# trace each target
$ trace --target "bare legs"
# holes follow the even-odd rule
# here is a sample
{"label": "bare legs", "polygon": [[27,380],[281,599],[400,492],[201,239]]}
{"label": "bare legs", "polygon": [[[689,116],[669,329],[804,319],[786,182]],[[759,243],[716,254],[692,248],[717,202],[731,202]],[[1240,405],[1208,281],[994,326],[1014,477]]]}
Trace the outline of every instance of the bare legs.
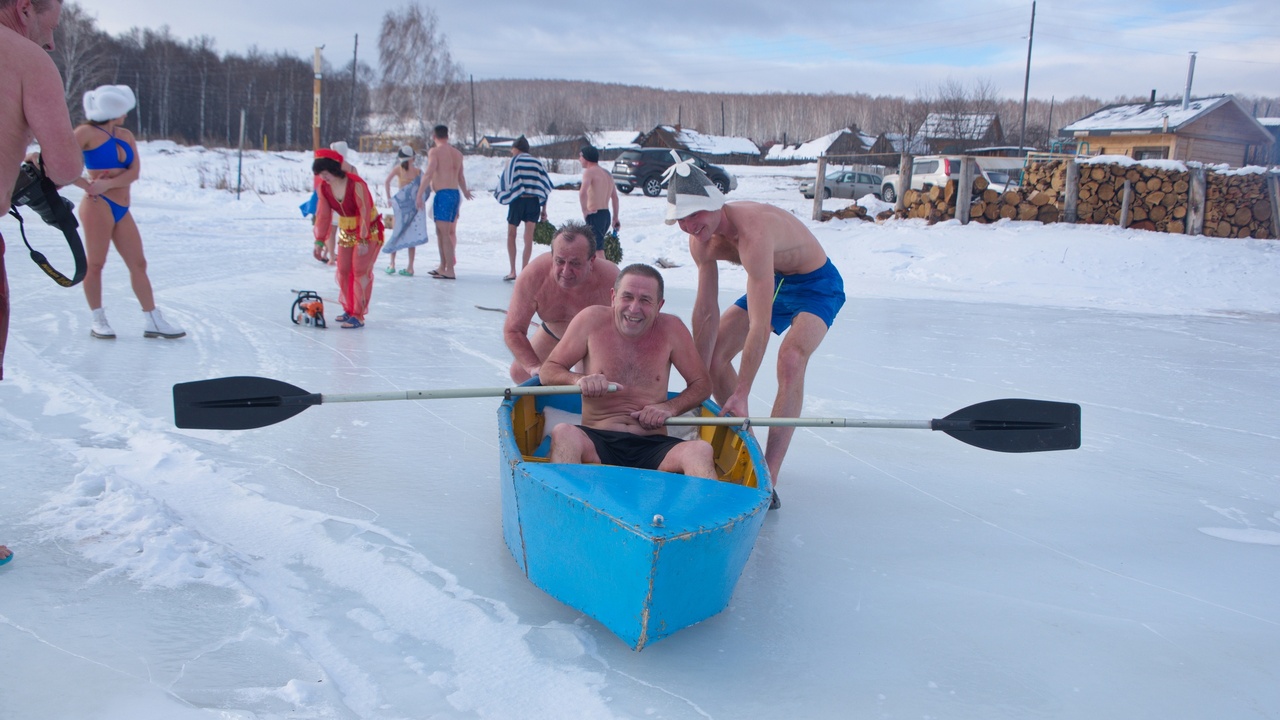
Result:
{"label": "bare legs", "polygon": [[436,271],[442,276],[452,278],[456,276],[455,268],[456,234],[456,222],[446,222],[436,221],[437,239],[440,256],[440,265]]}
{"label": "bare legs", "polygon": [[[514,280],[516,276],[516,256],[517,252],[516,243],[517,225],[507,225],[507,244],[510,266],[510,271],[504,280]],[[522,270],[530,262],[534,235],[534,224],[526,221],[524,224],[522,261],[520,266]]]}
{"label": "bare legs", "polygon": [[132,288],[144,312],[149,312],[155,309],[153,290],[146,272],[147,265],[139,232],[132,214],[127,214],[118,222],[114,221],[109,206],[101,199],[90,196],[82,200],[80,217],[84,232],[87,267],[83,287],[90,309],[95,310],[102,307],[102,274],[109,248],[114,243],[117,251],[129,271]]}
{"label": "bare legs", "polygon": [[[795,317],[791,326],[785,333],[778,351],[777,377],[778,389],[771,412],[771,417],[797,417],[802,410],[805,376],[809,359],[825,337],[827,325],[815,315],[801,312]],[[747,312],[734,304],[722,315],[709,369],[713,384],[713,394],[717,402],[724,403],[737,387],[738,374],[731,362],[742,350],[748,330]],[[777,485],[781,466],[795,431],[795,427],[772,427],[768,432],[765,456],[772,480]]]}

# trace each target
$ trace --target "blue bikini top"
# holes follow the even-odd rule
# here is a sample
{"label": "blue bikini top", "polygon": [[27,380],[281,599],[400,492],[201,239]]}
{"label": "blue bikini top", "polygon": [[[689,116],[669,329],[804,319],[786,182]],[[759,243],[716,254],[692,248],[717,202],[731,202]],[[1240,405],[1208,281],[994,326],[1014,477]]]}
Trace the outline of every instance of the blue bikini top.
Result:
{"label": "blue bikini top", "polygon": [[[83,151],[84,163],[86,168],[91,170],[120,169],[129,167],[134,159],[133,151],[129,144],[117,138],[103,128],[95,126],[110,137],[104,143],[93,149]],[[120,159],[120,150],[123,150],[124,160]]]}

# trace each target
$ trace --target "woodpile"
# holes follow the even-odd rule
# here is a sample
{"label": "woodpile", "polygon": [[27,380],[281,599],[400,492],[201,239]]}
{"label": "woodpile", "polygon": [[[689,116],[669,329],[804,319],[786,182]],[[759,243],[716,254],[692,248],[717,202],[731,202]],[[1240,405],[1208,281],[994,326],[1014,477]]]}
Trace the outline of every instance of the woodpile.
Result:
{"label": "woodpile", "polygon": [[[1204,177],[1203,236],[1227,238],[1276,238],[1279,228],[1273,227],[1273,202],[1267,173],[1220,172],[1213,168],[1173,169],[1168,162],[1154,165],[1086,163],[1080,163],[1075,187],[1077,223],[1119,225],[1124,221],[1129,228],[1180,234],[1197,231],[1193,219],[1200,209],[1192,207],[1192,185],[1197,177]],[[974,222],[994,222],[1003,219],[1049,223],[1062,221],[1068,204],[1068,168],[1075,158],[1055,158],[1030,163],[1024,172],[1022,186],[1000,192],[988,187],[985,178],[976,178],[968,217]],[[922,218],[932,223],[956,218],[957,183],[953,179],[944,186],[903,193],[904,208],[891,216],[899,218]],[[1127,218],[1125,212],[1126,186],[1129,194]]]}
{"label": "woodpile", "polygon": [[[930,186],[922,190],[907,190],[903,195],[903,209],[897,216],[901,218],[919,218],[927,220],[930,224],[955,218],[956,214],[956,204],[959,184],[957,180],[952,179],[942,186]],[[985,177],[977,176],[973,182],[972,193],[975,197],[988,191],[988,182]]]}
{"label": "woodpile", "polygon": [[1126,182],[1130,188],[1130,207],[1127,227],[1180,234],[1185,233],[1189,204],[1190,177],[1188,172],[1140,165],[1100,164],[1085,164],[1080,167],[1078,217],[1080,222],[1113,225],[1121,224]]}
{"label": "woodpile", "polygon": [[1031,188],[1015,188],[1000,192],[988,188],[972,204],[970,210],[970,219],[979,222],[993,222],[1003,219],[1049,223],[1057,222],[1060,217],[1060,210],[1057,204],[1057,194],[1050,191]]}
{"label": "woodpile", "polygon": [[1203,231],[1205,236],[1227,238],[1276,238],[1272,226],[1272,208],[1268,193],[1266,175],[1261,173],[1233,174],[1209,172],[1206,185],[1205,219]]}
{"label": "woodpile", "polygon": [[825,222],[832,219],[859,219],[865,221],[871,221],[872,219],[865,208],[855,203],[838,211],[830,212],[823,211],[821,221]]}

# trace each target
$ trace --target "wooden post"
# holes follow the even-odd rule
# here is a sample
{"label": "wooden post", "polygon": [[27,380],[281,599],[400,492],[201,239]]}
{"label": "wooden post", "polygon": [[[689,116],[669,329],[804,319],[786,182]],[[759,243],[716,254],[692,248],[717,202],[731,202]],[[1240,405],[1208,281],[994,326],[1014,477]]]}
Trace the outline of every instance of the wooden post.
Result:
{"label": "wooden post", "polygon": [[1267,179],[1272,215],[1271,237],[1274,239],[1280,239],[1280,174],[1274,172],[1270,172]]}
{"label": "wooden post", "polygon": [[1122,228],[1128,228],[1130,219],[1130,211],[1133,193],[1132,184],[1127,178],[1123,185],[1122,204],[1119,225]]}
{"label": "wooden post", "polygon": [[1206,169],[1201,163],[1189,167],[1190,182],[1188,208],[1188,220],[1185,234],[1192,235],[1201,235],[1203,231],[1205,218],[1205,208],[1207,192],[1207,174]]}
{"label": "wooden post", "polygon": [[822,221],[823,199],[825,184],[825,180],[826,158],[825,154],[818,158],[817,171],[817,176],[815,181],[814,192],[812,218],[815,221]]}
{"label": "wooden post", "polygon": [[313,67],[314,74],[313,95],[313,151],[318,150],[320,146],[321,106],[322,66],[322,46],[315,48]]}
{"label": "wooden post", "polygon": [[905,193],[911,188],[912,180],[913,158],[909,153],[904,153],[901,157],[899,171],[899,181],[897,191],[898,195],[895,202],[895,212],[899,212],[903,211],[905,207],[904,199]]}
{"label": "wooden post", "polygon": [[1064,194],[1064,221],[1068,223],[1078,223],[1079,178],[1080,172],[1079,164],[1074,158],[1067,158],[1066,179]]}
{"label": "wooden post", "polygon": [[970,219],[970,205],[972,197],[975,159],[969,156],[961,157],[961,162],[956,199],[956,217],[962,225],[967,225]]}

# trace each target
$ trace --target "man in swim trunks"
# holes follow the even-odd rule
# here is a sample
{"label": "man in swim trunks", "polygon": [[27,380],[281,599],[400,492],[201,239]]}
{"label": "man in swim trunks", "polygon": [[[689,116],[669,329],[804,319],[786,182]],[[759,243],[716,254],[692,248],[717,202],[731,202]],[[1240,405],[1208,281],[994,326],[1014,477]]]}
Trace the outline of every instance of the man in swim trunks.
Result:
{"label": "man in swim trunks", "polygon": [[[662,275],[650,266],[634,263],[621,271],[612,292],[610,306],[590,306],[579,312],[540,370],[544,385],[577,385],[583,392],[583,424],[559,424],[551,430],[550,462],[616,464],[715,479],[712,446],[702,439],[681,441],[666,434],[665,420],[698,407],[711,393],[711,383],[688,328],[677,316],[660,312],[664,301]],[[676,397],[668,399],[670,376],[673,365],[688,384]],[[582,373],[569,370],[580,362],[585,365]],[[607,392],[611,383],[617,385],[617,392]]]}
{"label": "man in swim trunks", "polygon": [[[693,334],[701,357],[711,369],[715,397],[726,415],[749,416],[748,399],[768,344],[770,331],[783,336],[777,355],[777,394],[770,414],[774,417],[795,417],[802,411],[804,381],[808,360],[817,349],[845,301],[842,278],[814,235],[791,213],[763,203],[744,201],[729,203],[701,170],[686,160],[670,170],[666,224],[678,224],[689,236],[690,252],[698,269],[698,284],[693,313]],[[747,274],[747,294],[720,314],[718,260],[743,266]],[[780,469],[794,432],[794,427],[771,427],[765,453],[771,477],[776,488]],[[730,362],[741,353],[741,362],[736,372]],[[775,490],[772,507],[780,506]]]}
{"label": "man in swim trunks", "polygon": [[[57,186],[68,185],[83,172],[83,158],[73,133],[61,75],[46,51],[54,50],[54,31],[59,23],[62,4],[60,0],[0,0],[0,67],[5,68],[0,74],[0,218],[8,213],[20,166],[32,139],[38,140],[41,152],[35,161]],[[3,364],[10,312],[9,289],[4,261],[4,239],[0,236],[0,380],[3,376]]]}
{"label": "man in swim trunks", "polygon": [[[515,281],[504,327],[504,339],[514,358],[510,371],[511,379],[519,384],[538,374],[539,368],[563,335],[572,319],[584,308],[594,305],[608,306],[619,270],[615,264],[595,254],[591,229],[582,223],[570,222],[561,226],[552,240],[551,252],[541,254],[533,259]],[[542,326],[529,338],[529,326],[536,314]]]}
{"label": "man in swim trunks", "polygon": [[[621,227],[618,220],[619,208],[619,199],[616,186],[610,174],[598,165],[599,155],[597,148],[587,144],[580,149],[580,161],[583,166],[583,175],[580,190],[580,203],[585,222],[594,230],[595,250],[603,257],[604,238],[611,226],[616,231]],[[609,210],[611,204],[613,213],[611,217]]]}
{"label": "man in swim trunks", "polygon": [[456,227],[462,197],[469,200],[473,197],[468,189],[463,171],[463,157],[460,151],[450,144],[447,125],[436,125],[433,131],[434,146],[427,152],[427,165],[423,172],[424,176],[415,201],[419,209],[425,209],[424,194],[428,188],[434,193],[433,208],[432,212],[437,230],[437,239],[440,256],[440,266],[429,273],[434,279],[456,279],[455,267],[457,238]]}

